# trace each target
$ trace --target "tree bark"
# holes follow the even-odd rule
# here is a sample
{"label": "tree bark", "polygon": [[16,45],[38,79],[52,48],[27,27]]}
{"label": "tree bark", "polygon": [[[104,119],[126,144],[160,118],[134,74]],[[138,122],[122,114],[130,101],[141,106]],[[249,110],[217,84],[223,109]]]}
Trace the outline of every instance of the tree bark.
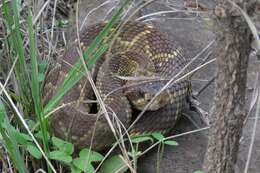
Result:
{"label": "tree bark", "polygon": [[[216,7],[214,12],[215,16],[216,41],[217,46],[213,54],[217,59],[218,68],[218,72],[216,80],[216,90],[214,104],[211,113],[211,127],[209,133],[209,140],[206,155],[204,161],[203,168],[205,173],[234,173],[236,165],[238,149],[239,149],[239,140],[241,136],[243,124],[245,117],[245,98],[247,75],[247,69],[250,50],[250,44],[252,40],[252,36],[249,28],[245,20],[239,10],[236,9],[229,1],[223,0],[218,0],[218,4]],[[252,14],[257,1],[251,0],[232,0],[235,2],[248,14]]]}

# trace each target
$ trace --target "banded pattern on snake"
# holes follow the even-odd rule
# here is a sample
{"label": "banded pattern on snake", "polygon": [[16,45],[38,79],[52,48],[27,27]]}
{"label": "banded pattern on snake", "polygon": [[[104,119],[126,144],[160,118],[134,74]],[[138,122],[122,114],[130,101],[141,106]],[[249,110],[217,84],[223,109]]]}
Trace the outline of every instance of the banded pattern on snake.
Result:
{"label": "banded pattern on snake", "polygon": [[[91,74],[112,122],[117,126],[118,124],[122,125],[127,129],[143,109],[147,107],[146,111],[129,132],[132,134],[157,131],[165,132],[173,128],[182,111],[189,104],[188,99],[191,94],[191,86],[188,78],[185,78],[171,85],[154,99],[150,106],[146,106],[166,83],[181,71],[188,62],[188,59],[184,57],[184,51],[162,33],[150,25],[140,22],[129,21],[123,27],[112,46],[110,53],[106,53],[99,59],[91,70]],[[100,106],[95,103],[89,103],[88,100],[95,100],[96,98],[87,77],[83,77],[62,99],[60,104],[69,104],[53,114],[51,118],[52,129],[58,137],[65,138],[71,141],[75,144],[77,148],[81,148],[92,145],[95,150],[101,150],[110,145],[116,140],[108,124],[103,112],[100,112]],[[58,86],[62,83],[67,73],[79,56],[77,50],[76,45],[73,45],[65,54],[50,72],[47,77],[44,89],[45,103],[53,96],[56,91]],[[86,28],[80,35],[81,45],[83,50],[87,49],[90,44],[105,25],[105,23],[99,23]]]}

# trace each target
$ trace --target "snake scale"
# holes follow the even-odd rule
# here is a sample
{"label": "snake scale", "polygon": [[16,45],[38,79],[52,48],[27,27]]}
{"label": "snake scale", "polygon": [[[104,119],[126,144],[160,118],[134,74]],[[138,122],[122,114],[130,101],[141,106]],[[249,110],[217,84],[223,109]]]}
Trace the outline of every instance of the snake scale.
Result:
{"label": "snake scale", "polygon": [[[111,52],[103,54],[97,61],[91,71],[91,75],[105,106],[112,123],[117,127],[122,125],[127,129],[137,116],[151,100],[162,87],[173,77],[180,72],[188,62],[184,55],[184,51],[162,33],[152,26],[141,22],[128,21],[122,28],[111,48]],[[115,138],[99,105],[89,101],[96,99],[94,92],[87,77],[83,77],[61,100],[60,105],[66,105],[51,115],[51,125],[55,135],[59,137],[64,138],[74,143],[77,148],[82,148],[90,145],[96,150],[101,150],[115,142]],[[188,105],[188,101],[191,91],[191,86],[188,78],[184,78],[170,86],[159,95],[151,104],[146,111],[133,127],[129,133],[132,134],[157,131],[165,132],[172,128],[180,115],[182,110]],[[66,74],[79,57],[76,44],[68,49],[65,54],[50,72],[47,76],[44,92],[46,103],[54,95],[58,87],[64,80]],[[105,23],[101,22],[90,26],[80,33],[81,48],[85,50],[104,27]],[[117,28],[118,23],[113,28]],[[149,80],[153,79],[157,78],[157,80]]]}

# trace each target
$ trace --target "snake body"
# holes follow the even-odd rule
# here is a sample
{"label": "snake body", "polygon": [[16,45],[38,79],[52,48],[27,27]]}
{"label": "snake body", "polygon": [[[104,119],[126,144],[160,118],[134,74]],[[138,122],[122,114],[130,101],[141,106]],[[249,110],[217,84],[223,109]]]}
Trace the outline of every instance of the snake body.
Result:
{"label": "snake body", "polygon": [[[136,22],[130,21],[124,25],[112,46],[110,53],[104,53],[97,61],[91,72],[91,76],[103,101],[110,119],[110,126],[105,116],[105,113],[100,111],[100,106],[95,103],[89,103],[88,100],[96,99],[90,83],[85,76],[61,99],[60,105],[67,105],[52,114],[51,121],[52,128],[56,136],[72,141],[78,149],[91,145],[96,150],[100,150],[112,144],[116,140],[110,127],[112,123],[116,127],[123,127],[128,128],[135,119],[137,114],[145,108],[147,104],[165,84],[182,70],[188,61],[185,57],[182,49],[178,47],[163,34],[152,26],[141,22]],[[171,85],[159,95],[155,99],[144,114],[131,129],[130,134],[158,131],[164,132],[172,128],[181,114],[181,112],[187,105],[191,87],[188,78],[185,78]],[[76,45],[73,45],[49,73],[46,80],[46,84],[44,88],[45,102],[47,102],[55,93],[59,85],[63,82],[66,75],[79,56],[77,50]],[[80,34],[81,46],[83,50],[87,48],[97,35],[104,27],[106,23],[98,23],[87,28]],[[157,80],[152,80],[147,82],[148,78],[160,78]],[[130,80],[126,77],[132,78],[137,80]],[[120,24],[117,24],[113,27],[115,28]]]}

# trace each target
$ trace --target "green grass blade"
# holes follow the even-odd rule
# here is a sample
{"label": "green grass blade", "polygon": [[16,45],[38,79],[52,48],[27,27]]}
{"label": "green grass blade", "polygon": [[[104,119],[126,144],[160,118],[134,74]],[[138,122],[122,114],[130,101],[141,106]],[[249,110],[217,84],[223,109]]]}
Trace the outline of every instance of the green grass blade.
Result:
{"label": "green grass blade", "polygon": [[0,132],[3,138],[3,142],[6,149],[14,165],[18,171],[18,172],[23,173],[27,173],[26,168],[20,152],[14,135],[12,129],[11,131],[11,126],[7,118],[6,113],[5,107],[2,101],[0,99]]}
{"label": "green grass blade", "polygon": [[20,92],[19,94],[21,95],[21,100],[28,106],[24,109],[30,108],[30,93],[29,80],[24,51],[22,35],[20,31],[19,17],[18,13],[17,4],[17,0],[9,1],[2,0],[3,4],[2,6],[2,10],[5,21],[5,25],[7,29],[8,33],[8,37],[9,51],[10,52],[12,56],[12,58],[13,62],[15,58],[18,57],[18,61],[15,67],[15,76],[16,76]]}
{"label": "green grass blade", "polygon": [[40,129],[43,135],[43,141],[45,153],[49,151],[47,135],[48,129],[48,124],[47,119],[46,121],[43,117],[42,109],[43,111],[42,103],[41,105],[40,83],[38,79],[39,72],[38,70],[37,49],[36,38],[35,33],[33,28],[32,15],[31,11],[29,9],[27,20],[29,39],[29,48],[31,63],[31,67],[32,71],[31,76],[31,89],[34,106],[35,113],[37,116],[37,118],[40,123]]}
{"label": "green grass blade", "polygon": [[35,111],[37,114],[40,114],[41,110],[41,101],[39,95],[40,97],[40,89],[38,79],[38,73],[39,75],[38,69],[38,65],[37,56],[38,58],[37,51],[36,40],[32,23],[32,15],[30,10],[27,19],[27,26],[29,37],[29,50],[31,62],[31,90],[33,98],[34,103]]}
{"label": "green grass blade", "polygon": [[[125,0],[124,2],[115,14],[101,31],[92,42],[88,48],[84,53],[83,56],[85,60],[87,63],[87,68],[91,68],[96,61],[108,48],[111,41],[106,44],[101,44],[104,39],[107,38],[111,38],[111,32],[110,32],[113,26],[119,19],[123,13],[123,8],[127,5],[129,1]],[[59,102],[64,95],[84,76],[84,73],[82,75],[81,70],[83,73],[83,67],[82,63],[79,58],[78,61],[74,64],[73,68],[69,71],[66,77],[62,86],[58,89],[57,94],[53,96],[53,97],[44,108],[44,114],[46,114],[52,110]],[[102,45],[101,47],[98,45]],[[97,50],[99,51],[94,51]]]}

